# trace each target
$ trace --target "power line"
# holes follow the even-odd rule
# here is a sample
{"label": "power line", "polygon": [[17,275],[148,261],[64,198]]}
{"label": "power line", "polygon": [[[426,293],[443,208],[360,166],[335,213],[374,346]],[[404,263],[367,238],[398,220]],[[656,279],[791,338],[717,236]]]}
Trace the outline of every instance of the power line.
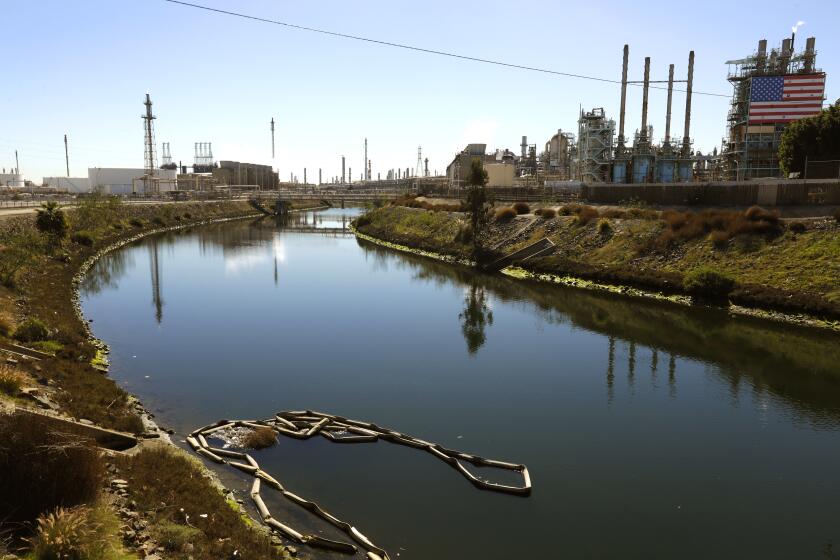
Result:
{"label": "power line", "polygon": [[[163,0],[166,2],[216,13],[281,26],[298,30],[386,46],[481,63],[535,72],[621,85],[621,81],[599,77],[559,71],[476,57],[381,40],[309,27],[271,19],[211,7],[179,0]],[[701,95],[727,98],[731,95],[699,91],[694,90],[692,95]],[[650,86],[651,89],[658,89],[665,90],[668,88],[656,86]],[[673,90],[680,92],[685,92],[685,90]]]}

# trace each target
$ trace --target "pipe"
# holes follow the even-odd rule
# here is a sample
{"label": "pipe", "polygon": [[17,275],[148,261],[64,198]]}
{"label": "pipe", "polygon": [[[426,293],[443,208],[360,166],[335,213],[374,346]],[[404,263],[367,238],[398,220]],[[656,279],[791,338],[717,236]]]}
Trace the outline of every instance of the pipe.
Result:
{"label": "pipe", "polygon": [[629,45],[625,44],[623,51],[622,77],[621,88],[621,96],[619,122],[618,148],[623,148],[625,143],[625,138],[624,134],[625,130],[625,114],[626,104],[627,82],[628,69]]}
{"label": "pipe", "polygon": [[665,143],[670,144],[670,133],[672,109],[672,100],[674,77],[674,64],[669,64],[669,71],[668,88],[667,97],[666,120],[665,139]]}
{"label": "pipe", "polygon": [[693,50],[689,52],[688,70],[686,92],[686,99],[685,120],[683,140],[683,151],[686,156],[690,154],[690,132],[691,110],[692,89],[693,83],[694,61],[694,52]]}
{"label": "pipe", "polygon": [[814,71],[815,45],[815,38],[813,37],[806,38],[805,59],[804,69],[806,73],[810,73]]}
{"label": "pipe", "polygon": [[640,140],[647,140],[647,125],[648,101],[650,78],[650,57],[646,57],[645,60],[644,74],[643,91],[642,118],[640,137]]}

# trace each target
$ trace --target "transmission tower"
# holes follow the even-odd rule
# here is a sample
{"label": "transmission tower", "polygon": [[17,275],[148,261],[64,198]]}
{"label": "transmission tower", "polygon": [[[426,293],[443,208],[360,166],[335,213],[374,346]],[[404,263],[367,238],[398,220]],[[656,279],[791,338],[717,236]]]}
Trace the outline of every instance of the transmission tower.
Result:
{"label": "transmission tower", "polygon": [[156,166],[156,158],[154,134],[153,121],[156,117],[152,113],[152,104],[150,96],[147,92],[144,104],[146,108],[146,113],[141,117],[144,121],[145,137],[145,145],[144,160],[145,174],[150,177],[154,177]]}
{"label": "transmission tower", "polygon": [[422,147],[418,145],[418,155],[415,172],[415,177],[419,177],[423,176],[423,166],[422,151]]}

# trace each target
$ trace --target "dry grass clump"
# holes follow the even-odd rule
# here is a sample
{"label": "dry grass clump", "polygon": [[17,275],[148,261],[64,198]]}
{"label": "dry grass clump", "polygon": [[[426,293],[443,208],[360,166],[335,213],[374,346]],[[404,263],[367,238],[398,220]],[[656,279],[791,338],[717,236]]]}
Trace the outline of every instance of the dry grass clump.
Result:
{"label": "dry grass clump", "polygon": [[796,234],[803,233],[807,230],[807,226],[804,222],[800,221],[796,221],[789,224],[788,229],[792,232]]}
{"label": "dry grass clump", "polygon": [[557,214],[556,210],[552,208],[540,208],[533,212],[535,215],[547,220],[555,218]]}
{"label": "dry grass clump", "polygon": [[494,219],[498,222],[508,222],[515,218],[518,215],[515,209],[511,207],[505,207],[498,209],[495,213]]}
{"label": "dry grass clump", "polygon": [[741,235],[777,235],[781,232],[782,228],[778,212],[765,210],[759,207],[755,206],[743,212],[714,209],[708,209],[698,212],[683,212],[668,210],[662,212],[661,218],[666,226],[654,243],[661,247],[666,247],[678,241],[688,241],[707,236],[713,232],[721,232],[715,234],[715,239],[719,245],[731,238]]}
{"label": "dry grass clump", "polygon": [[591,221],[599,217],[599,213],[597,209],[593,207],[589,206],[581,206],[577,211],[574,221],[576,225],[581,226],[585,226]]}
{"label": "dry grass clump", "polygon": [[393,206],[401,206],[413,208],[417,208],[434,211],[458,212],[463,211],[463,203],[430,203],[427,201],[421,201],[412,195],[405,195],[394,200],[391,204]]}
{"label": "dry grass clump", "polygon": [[30,559],[35,560],[120,560],[134,557],[123,550],[119,533],[119,521],[106,506],[99,504],[93,507],[59,508],[38,518],[36,534],[29,540],[32,549]]}
{"label": "dry grass clump", "polygon": [[160,540],[169,539],[172,535],[172,525],[189,526],[197,530],[192,539],[193,550],[190,554],[174,551],[167,555],[168,559],[185,560],[190,556],[194,558],[230,558],[234,557],[269,559],[282,557],[283,551],[277,547],[273,547],[268,536],[247,526],[240,515],[202,473],[197,462],[187,457],[185,453],[168,447],[161,446],[153,448],[148,448],[134,455],[120,457],[119,462],[129,483],[130,498],[136,501],[140,510],[156,512],[150,524],[154,536]]}
{"label": "dry grass clump", "polygon": [[527,203],[521,202],[514,203],[512,207],[518,215],[522,215],[530,213],[530,207]]}
{"label": "dry grass clump", "polygon": [[729,235],[727,232],[718,230],[716,231],[712,231],[709,235],[709,239],[713,245],[717,249],[722,249],[726,247],[729,240]]}
{"label": "dry grass clump", "polygon": [[25,377],[18,371],[7,365],[0,365],[0,392],[13,396],[17,395],[25,381]]}
{"label": "dry grass clump", "polygon": [[277,436],[273,429],[266,427],[254,429],[248,432],[243,439],[243,443],[244,447],[252,449],[262,449],[270,447],[276,444],[277,440]]}
{"label": "dry grass clump", "polygon": [[104,471],[102,460],[99,452],[90,441],[65,429],[58,431],[52,422],[40,416],[27,413],[17,413],[9,415],[0,415],[0,509],[0,518],[7,522],[32,522],[41,514],[59,507],[72,507],[93,501],[98,495]]}
{"label": "dry grass clump", "polygon": [[612,226],[609,220],[605,218],[603,218],[598,221],[597,225],[597,229],[598,233],[602,235],[606,235],[612,232]]}

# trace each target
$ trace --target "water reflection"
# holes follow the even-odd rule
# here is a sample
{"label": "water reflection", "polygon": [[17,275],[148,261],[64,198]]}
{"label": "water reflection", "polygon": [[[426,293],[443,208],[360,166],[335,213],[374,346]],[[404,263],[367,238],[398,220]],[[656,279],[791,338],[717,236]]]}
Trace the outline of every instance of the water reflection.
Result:
{"label": "water reflection", "polygon": [[151,273],[152,299],[152,303],[155,309],[155,319],[159,325],[163,319],[163,299],[161,293],[161,279],[159,251],[160,238],[154,236],[149,239],[148,247],[150,255]]}
{"label": "water reflection", "polygon": [[[746,317],[732,317],[722,310],[689,308],[662,302],[647,301],[616,295],[514,280],[498,275],[479,274],[470,269],[405,254],[398,254],[360,239],[359,244],[366,253],[388,265],[412,270],[414,280],[442,285],[453,282],[464,287],[467,294],[477,294],[474,301],[467,297],[460,319],[473,316],[471,309],[482,301],[489,305],[493,299],[526,308],[547,323],[571,325],[605,335],[610,339],[607,346],[606,399],[611,403],[615,396],[616,341],[624,342],[627,354],[627,383],[632,392],[636,384],[637,348],[644,347],[651,351],[651,371],[658,369],[659,351],[668,352],[668,392],[670,399],[677,396],[677,356],[717,365],[709,371],[733,384],[746,383],[760,395],[767,393],[780,399],[799,416],[815,426],[838,426],[840,422],[840,342],[835,333],[769,322]],[[470,355],[484,344],[484,331],[490,320],[479,329],[480,322],[473,318],[473,323],[463,330]],[[656,380],[653,374],[650,383],[655,386]]]}
{"label": "water reflection", "polygon": [[485,328],[493,324],[493,315],[485,289],[476,285],[472,285],[467,290],[464,309],[459,315],[462,325],[461,329],[466,343],[469,354],[473,355],[483,346],[486,340]]}

